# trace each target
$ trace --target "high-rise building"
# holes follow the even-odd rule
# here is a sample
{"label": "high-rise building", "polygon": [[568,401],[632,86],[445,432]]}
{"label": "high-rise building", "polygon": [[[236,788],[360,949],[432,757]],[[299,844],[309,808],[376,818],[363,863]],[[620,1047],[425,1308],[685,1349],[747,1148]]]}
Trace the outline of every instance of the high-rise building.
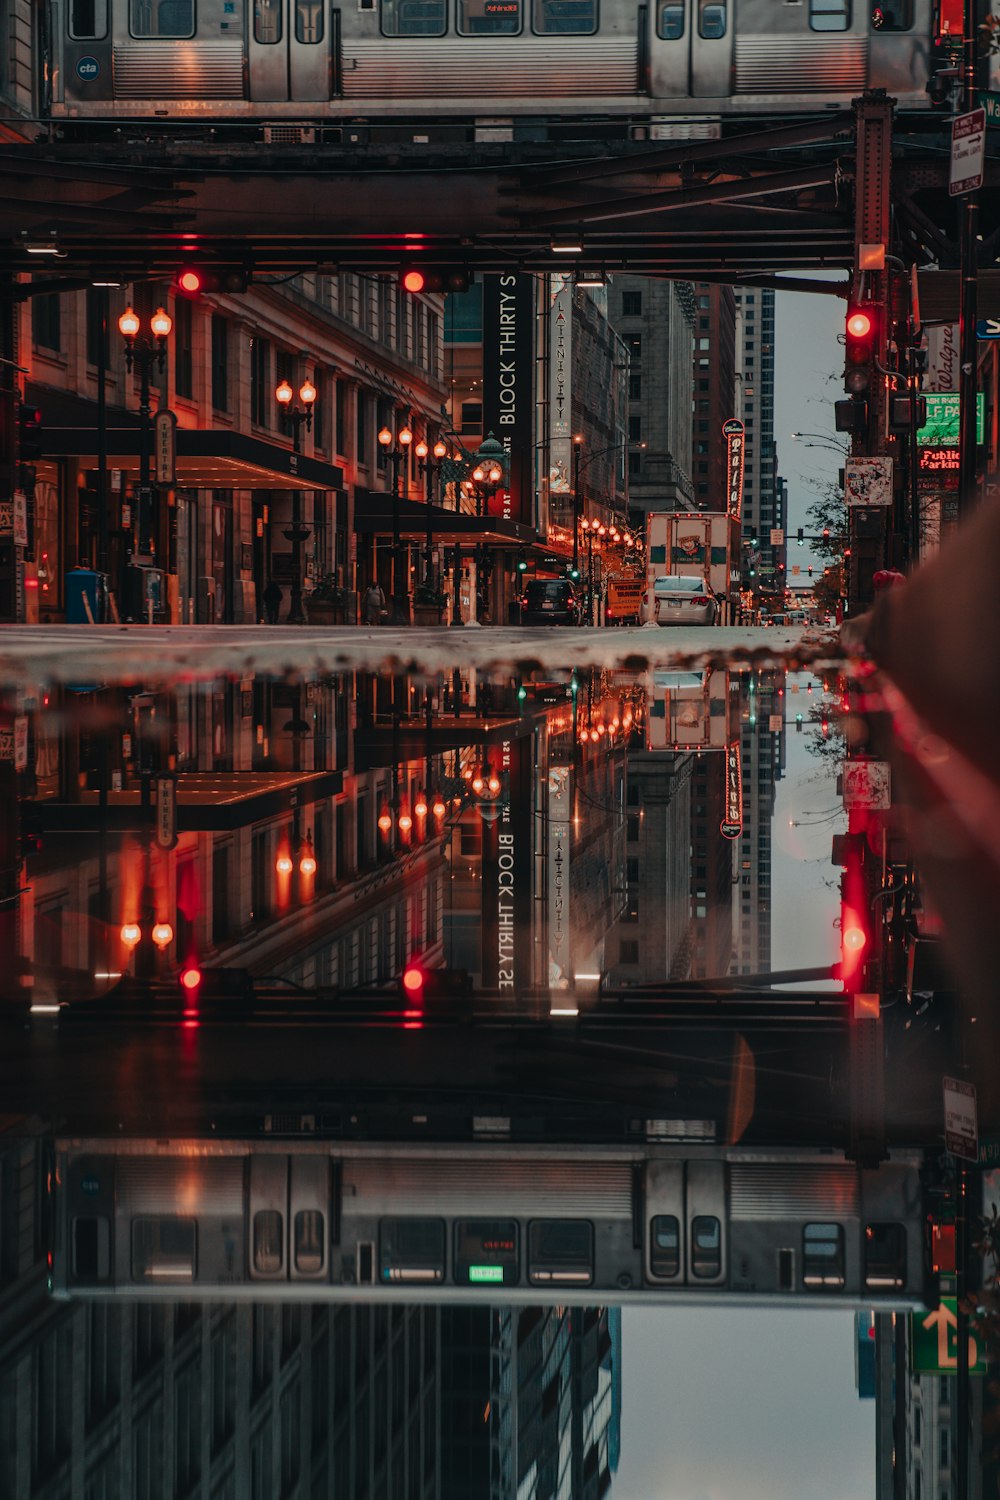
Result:
{"label": "high-rise building", "polygon": [[739,286],[735,291],[737,315],[737,384],[741,391],[741,410],[736,413],[744,423],[746,431],[742,530],[745,542],[756,535],[758,542],[756,566],[758,583],[767,583],[775,577],[776,556],[770,541],[770,532],[776,525],[776,459],[774,433],[774,290]]}
{"label": "high-rise building", "polygon": [[782,701],[776,691],[784,682],[783,675],[763,670],[750,675],[742,689],[740,753],[741,763],[743,824],[738,843],[739,904],[733,973],[763,973],[771,967],[772,900],[771,862],[775,789],[784,769],[785,745]]}
{"label": "high-rise building", "polygon": [[722,435],[722,425],[731,418],[741,416],[737,403],[736,380],[736,304],[733,287],[707,282],[695,283],[696,322],[694,332],[692,430],[694,500],[696,507],[716,511],[727,509],[727,446]]}

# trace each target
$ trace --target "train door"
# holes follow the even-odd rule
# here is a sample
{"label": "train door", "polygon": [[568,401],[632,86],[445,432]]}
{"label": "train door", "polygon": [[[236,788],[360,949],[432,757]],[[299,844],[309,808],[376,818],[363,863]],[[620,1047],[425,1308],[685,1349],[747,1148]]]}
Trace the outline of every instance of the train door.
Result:
{"label": "train door", "polygon": [[253,0],[249,21],[248,49],[250,99],[259,102],[307,102],[329,99],[331,90],[330,58],[331,52],[329,12],[322,0]]}
{"label": "train door", "polygon": [[732,93],[731,78],[735,0],[656,0],[650,8],[653,28],[650,50],[650,92],[655,99],[724,98]]}

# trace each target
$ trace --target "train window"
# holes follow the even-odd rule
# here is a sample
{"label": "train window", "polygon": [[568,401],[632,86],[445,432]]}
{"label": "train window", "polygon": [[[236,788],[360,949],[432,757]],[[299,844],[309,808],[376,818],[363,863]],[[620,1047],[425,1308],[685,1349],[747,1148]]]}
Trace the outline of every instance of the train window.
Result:
{"label": "train window", "polygon": [[466,36],[519,34],[521,27],[520,0],[458,0],[458,30],[461,35]]}
{"label": "train window", "polygon": [[588,35],[596,33],[598,27],[597,0],[533,0],[532,24],[535,34],[567,34]]}
{"label": "train window", "polygon": [[130,0],[130,32],[133,37],[152,38],[191,38],[195,32],[194,0]]}
{"label": "train window", "polygon": [[254,1214],[253,1231],[253,1264],[256,1271],[264,1273],[274,1273],[282,1271],[283,1261],[283,1215],[276,1210],[260,1210]]}
{"label": "train window", "polygon": [[699,0],[699,18],[698,31],[701,38],[710,40],[719,39],[725,36],[727,27],[727,19],[726,4],[715,0]]}
{"label": "train window", "polygon": [[73,1221],[73,1272],[75,1276],[88,1281],[107,1279],[110,1273],[110,1222],[106,1217],[80,1216]]}
{"label": "train window", "polygon": [[195,1265],[196,1221],[192,1218],[180,1218],[164,1216],[135,1217],[132,1222],[132,1276],[135,1281],[189,1282],[194,1279]]}
{"label": "train window", "polygon": [[871,25],[874,30],[893,31],[909,31],[913,25],[913,0],[881,0],[871,9]]}
{"label": "train window", "polygon": [[865,1265],[865,1287],[872,1289],[902,1288],[906,1281],[906,1234],[904,1225],[893,1223],[868,1223],[865,1229],[864,1259]]}
{"label": "train window", "polygon": [[658,21],[658,37],[667,40],[678,40],[683,36],[685,27],[685,9],[684,5],[673,0],[667,0],[660,5]]}
{"label": "train window", "polygon": [[74,39],[100,39],[107,35],[107,0],[70,0],[68,11],[68,24],[69,36]]}
{"label": "train window", "polygon": [[515,1220],[477,1220],[457,1221],[455,1228],[455,1279],[458,1284],[468,1284],[485,1286],[516,1283],[519,1272],[518,1243],[518,1226]]}
{"label": "train window", "polygon": [[814,1223],[803,1226],[803,1284],[808,1287],[843,1287],[845,1283],[844,1238],[842,1226],[834,1223]]}
{"label": "train window", "polygon": [[324,14],[322,0],[295,0],[295,38],[298,43],[307,44],[315,44],[322,41],[324,29]]}
{"label": "train window", "polygon": [[445,34],[447,27],[446,0],[381,0],[381,30],[384,35],[395,36],[440,36]]}
{"label": "train window", "polygon": [[445,1224],[441,1219],[384,1219],[380,1225],[380,1278],[382,1282],[441,1283],[445,1275]]}
{"label": "train window", "polygon": [[279,43],[282,38],[282,0],[254,0],[254,38],[257,43],[267,45]]}
{"label": "train window", "polygon": [[691,1269],[694,1276],[702,1279],[718,1277],[722,1268],[721,1253],[721,1228],[720,1221],[716,1216],[698,1215],[692,1220],[691,1235]]}
{"label": "train window", "polygon": [[809,0],[809,28],[815,31],[837,32],[849,30],[851,23],[852,0]]}
{"label": "train window", "polygon": [[529,1280],[536,1283],[566,1283],[589,1284],[593,1279],[593,1227],[588,1221],[556,1220],[536,1220],[529,1225],[528,1242],[528,1264]]}
{"label": "train window", "polygon": [[303,1210],[296,1213],[294,1223],[294,1253],[296,1270],[305,1274],[316,1274],[322,1270],[324,1258],[324,1226],[322,1213],[317,1210]]}
{"label": "train window", "polygon": [[672,1215],[657,1215],[652,1218],[650,1232],[650,1271],[653,1276],[665,1278],[677,1276],[680,1269],[680,1230],[678,1217]]}

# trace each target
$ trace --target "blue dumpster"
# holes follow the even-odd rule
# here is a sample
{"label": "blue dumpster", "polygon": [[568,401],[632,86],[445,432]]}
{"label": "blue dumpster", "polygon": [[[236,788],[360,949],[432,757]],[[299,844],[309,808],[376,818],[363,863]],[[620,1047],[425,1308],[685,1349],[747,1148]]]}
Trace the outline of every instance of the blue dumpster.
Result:
{"label": "blue dumpster", "polygon": [[65,575],[66,623],[103,623],[107,617],[107,594],[108,580],[106,574],[83,568],[76,568]]}

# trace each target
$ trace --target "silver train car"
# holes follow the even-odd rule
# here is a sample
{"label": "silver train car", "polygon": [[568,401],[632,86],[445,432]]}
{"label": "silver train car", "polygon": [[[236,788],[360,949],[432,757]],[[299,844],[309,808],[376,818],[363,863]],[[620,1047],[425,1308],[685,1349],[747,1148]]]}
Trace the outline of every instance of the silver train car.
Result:
{"label": "silver train car", "polygon": [[[516,124],[534,126],[533,138],[545,138],[545,125],[561,123],[584,135],[587,122],[618,122],[620,135],[670,135],[678,118],[792,114],[846,106],[865,89],[884,87],[903,109],[927,109],[927,80],[946,59],[939,44],[955,0],[582,0],[241,0],[48,0],[49,56],[43,79],[43,109],[55,122],[145,122],[151,126],[287,121],[345,139],[365,139],[364,126],[466,124],[484,139],[513,138]],[[274,140],[304,138],[290,130]]]}
{"label": "silver train car", "polygon": [[687,1146],[553,1148],[491,1144],[459,1147],[234,1142],[65,1140],[57,1143],[54,1176],[52,1282],[54,1295],[280,1300],[455,1300],[664,1302],[917,1307],[925,1302],[926,1235],[920,1153],[897,1153],[875,1170],[861,1169],[837,1153]]}

